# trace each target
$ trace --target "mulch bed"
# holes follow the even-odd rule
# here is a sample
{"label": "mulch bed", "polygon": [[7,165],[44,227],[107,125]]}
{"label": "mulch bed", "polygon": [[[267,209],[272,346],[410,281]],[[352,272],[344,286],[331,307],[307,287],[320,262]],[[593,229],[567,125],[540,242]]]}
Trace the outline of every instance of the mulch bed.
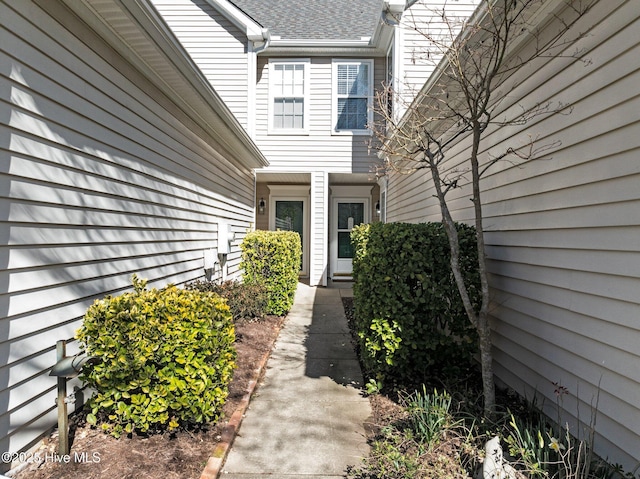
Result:
{"label": "mulch bed", "polygon": [[200,478],[204,468],[215,447],[219,443],[227,421],[241,402],[251,381],[256,379],[256,367],[267,351],[271,351],[283,322],[283,317],[269,316],[259,321],[240,321],[236,323],[237,368],[230,386],[229,396],[224,406],[222,418],[216,423],[197,431],[182,430],[174,434],[123,437],[116,439],[87,424],[82,413],[71,417],[71,461],[65,465],[52,461],[58,449],[57,432],[48,437],[36,453],[38,457],[47,459],[37,463],[33,462],[12,477],[19,479],[76,479],[80,477],[87,479],[110,477],[121,479],[143,479],[147,478],[180,479]]}

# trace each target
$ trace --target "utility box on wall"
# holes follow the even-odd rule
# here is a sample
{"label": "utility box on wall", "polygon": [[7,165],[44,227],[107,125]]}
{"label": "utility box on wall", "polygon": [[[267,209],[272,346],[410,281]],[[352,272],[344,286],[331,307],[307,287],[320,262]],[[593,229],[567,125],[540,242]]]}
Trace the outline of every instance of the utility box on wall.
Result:
{"label": "utility box on wall", "polygon": [[210,281],[214,278],[216,266],[219,262],[217,248],[210,248],[203,251],[203,266],[204,270],[205,278]]}
{"label": "utility box on wall", "polygon": [[229,224],[222,221],[218,223],[218,255],[226,255],[230,253],[230,231]]}

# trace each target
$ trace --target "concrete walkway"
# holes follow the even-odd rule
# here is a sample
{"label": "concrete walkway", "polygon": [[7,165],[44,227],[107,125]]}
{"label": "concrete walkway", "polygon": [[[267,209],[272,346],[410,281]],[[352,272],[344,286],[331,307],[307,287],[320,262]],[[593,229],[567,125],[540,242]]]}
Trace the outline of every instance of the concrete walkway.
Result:
{"label": "concrete walkway", "polygon": [[267,366],[265,378],[258,387],[225,463],[220,477],[226,479],[254,479],[267,477],[273,479],[324,479],[344,477],[346,466],[358,464],[368,452],[365,436],[364,424],[371,413],[369,401],[361,395],[362,375],[351,344],[341,297],[352,295],[351,290],[319,288],[299,284],[293,307],[288,316]]}

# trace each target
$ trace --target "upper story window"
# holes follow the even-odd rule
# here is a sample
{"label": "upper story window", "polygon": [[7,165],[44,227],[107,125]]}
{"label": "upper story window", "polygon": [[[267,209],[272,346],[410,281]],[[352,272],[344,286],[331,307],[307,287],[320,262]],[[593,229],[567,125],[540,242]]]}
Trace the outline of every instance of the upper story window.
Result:
{"label": "upper story window", "polygon": [[371,105],[373,94],[373,60],[333,60],[333,118],[334,132],[369,133],[366,126],[372,119]]}
{"label": "upper story window", "polygon": [[307,58],[298,60],[270,60],[269,83],[270,106],[269,121],[270,130],[275,133],[306,133],[308,126],[309,83],[308,79],[310,62]]}

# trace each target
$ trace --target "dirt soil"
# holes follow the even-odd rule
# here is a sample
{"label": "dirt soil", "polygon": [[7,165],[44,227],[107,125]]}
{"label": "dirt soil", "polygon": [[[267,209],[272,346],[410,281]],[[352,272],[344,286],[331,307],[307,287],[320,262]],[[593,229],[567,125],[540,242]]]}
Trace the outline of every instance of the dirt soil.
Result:
{"label": "dirt soil", "polygon": [[82,413],[71,417],[70,437],[71,441],[70,462],[65,464],[56,463],[53,459],[58,449],[57,431],[47,438],[39,450],[34,452],[35,461],[11,477],[18,479],[76,479],[80,477],[87,479],[101,478],[134,479],[156,478],[171,479],[182,479],[199,478],[211,453],[220,439],[221,433],[228,419],[238,406],[247,389],[249,382],[255,378],[257,364],[267,351],[271,351],[283,322],[283,317],[269,316],[259,321],[241,321],[236,323],[237,368],[230,386],[230,393],[223,410],[223,416],[218,422],[198,431],[181,431],[175,434],[124,437],[116,439],[87,424]]}

